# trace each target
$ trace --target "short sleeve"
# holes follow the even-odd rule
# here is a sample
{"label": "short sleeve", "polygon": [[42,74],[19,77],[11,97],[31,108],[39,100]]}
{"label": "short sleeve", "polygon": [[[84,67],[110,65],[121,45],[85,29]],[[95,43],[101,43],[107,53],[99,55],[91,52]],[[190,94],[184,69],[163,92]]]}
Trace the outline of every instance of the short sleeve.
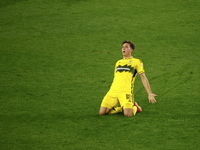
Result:
{"label": "short sleeve", "polygon": [[139,59],[138,58],[137,69],[138,74],[141,74],[145,72],[144,70],[144,66],[142,61]]}

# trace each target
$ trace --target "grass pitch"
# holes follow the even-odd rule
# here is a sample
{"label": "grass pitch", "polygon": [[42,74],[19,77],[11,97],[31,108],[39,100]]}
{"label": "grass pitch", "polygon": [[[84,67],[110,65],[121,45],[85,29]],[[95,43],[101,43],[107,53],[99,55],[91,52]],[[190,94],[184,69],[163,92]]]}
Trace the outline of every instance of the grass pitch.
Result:
{"label": "grass pitch", "polygon": [[[199,27],[200,3],[196,0],[173,0],[164,1],[154,0],[150,1],[122,0],[37,0],[33,1],[27,0],[0,0],[0,69],[1,73],[0,98],[0,144],[1,150],[67,150],[95,150],[142,149],[146,150],[165,149],[179,149],[183,150],[196,149],[200,148],[199,139],[199,95],[200,83],[199,79],[200,53],[198,44],[200,38]],[[136,49],[133,54],[135,58],[140,58],[144,63],[146,74],[150,82],[153,92],[158,95],[156,104],[148,104],[147,95],[138,77],[135,84],[135,100],[144,108],[142,112],[131,118],[127,118],[120,114],[105,116],[98,116],[99,106],[112,81],[114,65],[117,60],[122,58],[121,53],[121,43],[125,40],[132,40],[136,45]]]}

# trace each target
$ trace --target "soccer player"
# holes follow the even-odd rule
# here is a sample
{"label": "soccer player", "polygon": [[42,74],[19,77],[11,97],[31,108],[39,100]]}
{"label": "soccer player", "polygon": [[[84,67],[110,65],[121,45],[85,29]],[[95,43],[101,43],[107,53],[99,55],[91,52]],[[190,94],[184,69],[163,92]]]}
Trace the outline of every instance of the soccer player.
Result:
{"label": "soccer player", "polygon": [[145,74],[142,61],[133,57],[132,56],[132,52],[134,51],[135,47],[134,43],[130,41],[124,41],[122,44],[122,51],[123,59],[120,60],[116,62],[114,73],[114,77],[113,82],[109,90],[103,99],[101,105],[99,112],[100,115],[114,114],[116,113],[123,112],[124,116],[131,117],[135,115],[137,111],[138,112],[142,111],[141,107],[135,102],[134,101],[133,93],[134,87],[134,82],[137,75],[139,75],[141,79],[141,81],[148,95],[149,103],[155,103],[156,101],[155,97],[156,95],[152,93],[149,82]]}

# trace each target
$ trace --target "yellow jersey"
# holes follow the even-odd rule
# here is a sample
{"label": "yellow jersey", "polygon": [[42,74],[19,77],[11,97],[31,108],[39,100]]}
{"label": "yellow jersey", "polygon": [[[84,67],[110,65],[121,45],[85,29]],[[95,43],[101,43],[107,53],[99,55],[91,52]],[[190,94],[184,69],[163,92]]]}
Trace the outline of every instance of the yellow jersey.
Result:
{"label": "yellow jersey", "polygon": [[131,57],[129,58],[124,58],[116,62],[114,72],[114,78],[112,84],[110,88],[111,91],[124,92],[133,93],[134,83],[135,79],[137,75],[145,72],[144,70],[142,61],[140,59],[136,59],[136,58]]}

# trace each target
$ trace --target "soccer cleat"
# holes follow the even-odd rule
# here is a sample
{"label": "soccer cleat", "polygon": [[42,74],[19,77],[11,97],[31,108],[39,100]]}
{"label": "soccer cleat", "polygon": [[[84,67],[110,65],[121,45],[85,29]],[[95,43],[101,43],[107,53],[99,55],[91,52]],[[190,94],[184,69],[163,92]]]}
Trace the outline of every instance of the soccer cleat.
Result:
{"label": "soccer cleat", "polygon": [[136,103],[138,102],[134,102],[134,106],[138,107],[137,108],[137,112],[141,112],[142,110],[142,108]]}

